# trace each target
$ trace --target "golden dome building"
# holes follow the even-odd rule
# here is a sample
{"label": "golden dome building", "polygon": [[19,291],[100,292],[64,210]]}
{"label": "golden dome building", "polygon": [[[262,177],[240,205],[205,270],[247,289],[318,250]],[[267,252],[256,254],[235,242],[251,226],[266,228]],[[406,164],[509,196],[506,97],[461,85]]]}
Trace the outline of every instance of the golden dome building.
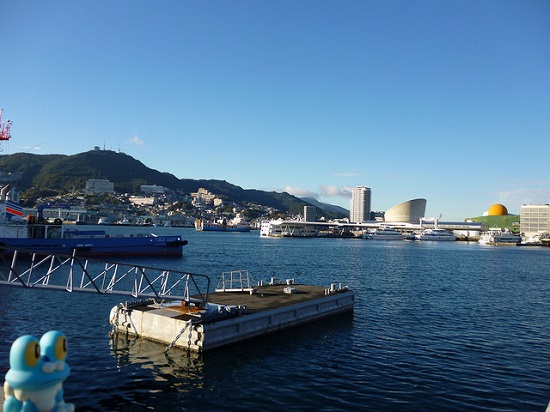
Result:
{"label": "golden dome building", "polygon": [[503,204],[495,203],[489,207],[488,211],[482,216],[464,219],[467,221],[486,223],[489,228],[494,228],[507,229],[513,232],[519,232],[520,222],[520,217],[517,215],[509,214],[508,210]]}
{"label": "golden dome building", "polygon": [[384,217],[385,222],[398,222],[405,223],[418,224],[421,217],[424,217],[427,202],[426,199],[420,198],[404,202],[399,204],[392,207],[385,212]]}
{"label": "golden dome building", "polygon": [[504,205],[496,203],[489,207],[487,215],[490,216],[504,216],[508,215],[508,211],[506,207]]}

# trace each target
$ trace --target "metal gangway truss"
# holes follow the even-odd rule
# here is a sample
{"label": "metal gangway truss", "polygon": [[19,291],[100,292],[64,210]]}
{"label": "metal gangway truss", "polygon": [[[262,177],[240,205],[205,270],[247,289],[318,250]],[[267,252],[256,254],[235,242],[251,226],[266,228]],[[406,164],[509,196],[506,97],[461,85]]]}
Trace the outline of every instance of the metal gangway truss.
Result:
{"label": "metal gangway truss", "polygon": [[5,285],[35,288],[63,289],[69,292],[93,292],[101,294],[112,294],[132,296],[136,298],[153,298],[157,300],[180,300],[206,303],[208,299],[208,292],[210,288],[210,280],[207,275],[197,274],[176,270],[159,268],[122,262],[114,262],[77,256],[76,251],[71,255],[59,254],[30,253],[26,251],[13,250],[3,247],[3,253],[0,253],[0,285]]}

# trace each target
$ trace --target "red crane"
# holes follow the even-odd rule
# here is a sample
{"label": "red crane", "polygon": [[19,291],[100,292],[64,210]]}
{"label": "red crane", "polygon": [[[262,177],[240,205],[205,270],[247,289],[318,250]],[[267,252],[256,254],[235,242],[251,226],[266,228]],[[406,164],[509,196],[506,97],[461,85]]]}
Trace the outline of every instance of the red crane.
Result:
{"label": "red crane", "polygon": [[9,140],[11,136],[10,133],[11,124],[12,124],[11,120],[7,120],[6,123],[2,122],[2,115],[3,109],[0,109],[0,141],[5,141]]}

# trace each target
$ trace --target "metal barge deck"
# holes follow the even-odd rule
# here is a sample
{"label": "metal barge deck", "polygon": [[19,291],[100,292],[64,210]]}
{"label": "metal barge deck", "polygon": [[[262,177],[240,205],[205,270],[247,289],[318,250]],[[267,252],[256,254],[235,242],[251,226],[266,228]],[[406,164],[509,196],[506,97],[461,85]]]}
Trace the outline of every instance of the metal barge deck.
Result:
{"label": "metal barge deck", "polygon": [[168,344],[167,351],[174,346],[191,351],[202,352],[255,337],[308,323],[345,312],[353,311],[355,293],[346,287],[333,285],[329,288],[291,283],[258,286],[248,291],[235,292],[219,291],[209,294],[208,303],[195,300],[160,304],[149,301],[126,306],[120,305],[112,309],[110,318],[113,330]]}

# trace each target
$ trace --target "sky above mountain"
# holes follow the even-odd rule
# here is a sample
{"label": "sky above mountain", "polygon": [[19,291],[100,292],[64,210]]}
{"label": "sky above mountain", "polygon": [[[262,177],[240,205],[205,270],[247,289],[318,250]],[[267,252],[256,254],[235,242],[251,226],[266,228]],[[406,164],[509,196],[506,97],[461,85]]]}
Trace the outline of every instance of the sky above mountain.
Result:
{"label": "sky above mountain", "polygon": [[372,188],[372,210],[385,210],[405,200],[427,198],[427,215],[453,221],[481,215],[494,203],[503,203],[511,213],[518,213],[522,203],[549,203],[550,197],[549,160],[550,108],[550,2],[544,1],[271,1],[56,1],[52,2],[4,0],[0,28],[3,62],[0,66],[0,107],[4,108],[3,120],[12,119],[12,140],[2,143],[2,153],[75,154],[98,147],[125,152],[152,168],[183,178],[224,180],[247,189],[285,191],[301,197],[306,196],[348,208],[352,188],[359,184]]}

